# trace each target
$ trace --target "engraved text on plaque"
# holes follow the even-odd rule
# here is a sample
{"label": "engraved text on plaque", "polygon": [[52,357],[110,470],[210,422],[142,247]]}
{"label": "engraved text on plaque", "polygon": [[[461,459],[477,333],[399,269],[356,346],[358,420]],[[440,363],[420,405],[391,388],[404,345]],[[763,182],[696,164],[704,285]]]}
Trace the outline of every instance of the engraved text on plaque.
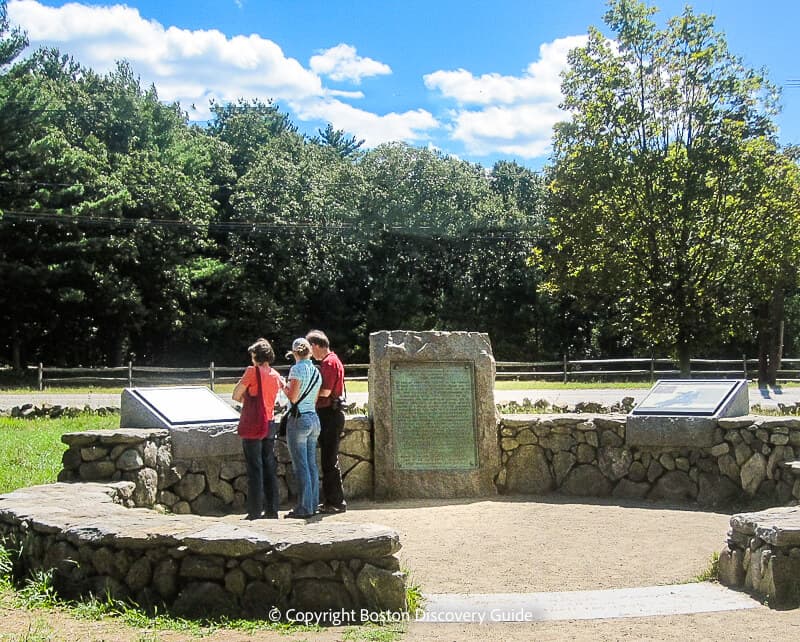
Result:
{"label": "engraved text on plaque", "polygon": [[391,367],[391,402],[394,433],[396,465],[398,469],[421,470],[466,470],[478,467],[477,461],[473,364],[469,362],[394,362]]}

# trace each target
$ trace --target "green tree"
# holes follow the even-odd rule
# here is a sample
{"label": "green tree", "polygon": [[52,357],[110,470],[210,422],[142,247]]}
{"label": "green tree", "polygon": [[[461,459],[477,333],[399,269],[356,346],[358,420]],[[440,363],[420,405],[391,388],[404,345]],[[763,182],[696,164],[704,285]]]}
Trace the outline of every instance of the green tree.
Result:
{"label": "green tree", "polygon": [[776,385],[777,373],[781,366],[786,310],[786,298],[796,290],[798,283],[798,263],[800,259],[800,168],[797,163],[798,151],[795,147],[782,151],[766,141],[757,141],[749,146],[748,154],[743,160],[747,183],[761,187],[752,200],[753,215],[747,220],[742,230],[741,281],[747,284],[751,299],[748,303],[753,315],[759,360],[759,383]]}
{"label": "green tree", "polygon": [[[127,64],[101,77],[53,50],[41,50],[11,70],[3,80],[8,101],[0,107],[16,127],[12,135],[2,141],[3,164],[0,168],[0,204],[7,212],[0,224],[0,278],[11,285],[0,293],[0,324],[10,338],[12,355],[74,363],[119,362],[129,350],[151,357],[181,334],[191,299],[187,265],[192,257],[204,251],[206,227],[213,213],[211,177],[193,172],[198,164],[192,160],[192,139],[181,113],[173,106],[161,105],[154,90],[142,90]],[[61,346],[57,352],[46,348],[50,345]]]}
{"label": "green tree", "polygon": [[360,257],[363,250],[353,235],[358,204],[364,189],[359,169],[331,148],[311,143],[293,131],[284,131],[261,146],[250,169],[238,182],[231,199],[232,211],[230,240],[231,264],[238,274],[236,316],[227,330],[226,346],[237,342],[239,352],[244,337],[263,335],[285,346],[293,338],[307,331],[311,325],[323,327],[341,348],[359,343],[358,332],[364,332],[362,320],[364,274]]}
{"label": "green tree", "polygon": [[346,158],[354,155],[361,147],[365,141],[364,139],[358,140],[353,136],[347,136],[343,130],[334,130],[332,124],[328,123],[327,128],[318,130],[318,135],[311,140],[322,145],[333,147],[342,158]]}
{"label": "green tree", "polygon": [[541,202],[528,187],[538,179],[522,167],[501,166],[497,178],[483,168],[430,150],[395,144],[382,145],[366,153],[360,163],[368,186],[361,207],[361,226],[369,254],[370,297],[367,322],[369,328],[394,327],[460,329],[489,332],[497,354],[517,359],[521,354],[537,354],[541,347],[540,300],[535,293],[540,271],[526,260],[539,241]]}
{"label": "green tree", "polygon": [[223,104],[212,102],[211,107],[213,118],[208,125],[208,133],[231,146],[231,161],[239,176],[245,173],[252,165],[260,148],[274,137],[284,133],[295,133],[297,129],[286,114],[281,111],[270,99],[266,103],[259,100],[241,100]]}
{"label": "green tree", "polygon": [[0,71],[4,70],[7,66],[15,61],[28,44],[27,36],[18,28],[11,29],[7,17],[7,4],[6,0],[0,1]]}
{"label": "green tree", "polygon": [[688,373],[691,351],[714,346],[741,324],[743,316],[737,306],[748,286],[734,278],[741,273],[742,233],[759,214],[753,199],[761,189],[744,170],[754,142],[768,139],[773,135],[774,91],[762,72],[748,69],[728,49],[724,36],[715,30],[713,17],[695,14],[689,7],[660,30],[651,18],[656,10],[636,0],[611,0],[604,20],[613,32],[613,43],[592,27],[587,46],[571,51],[561,90],[570,119],[556,125],[551,183],[552,289],[563,287],[588,306],[618,310],[620,327],[629,327],[640,347],[672,347],[684,373]]}

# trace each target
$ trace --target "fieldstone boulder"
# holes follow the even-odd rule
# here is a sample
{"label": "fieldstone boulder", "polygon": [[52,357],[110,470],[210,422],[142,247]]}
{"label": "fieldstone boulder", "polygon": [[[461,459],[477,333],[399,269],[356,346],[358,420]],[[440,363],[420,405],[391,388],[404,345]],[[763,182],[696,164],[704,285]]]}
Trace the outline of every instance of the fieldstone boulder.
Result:
{"label": "fieldstone boulder", "polygon": [[556,487],[560,486],[566,476],[575,464],[577,462],[575,455],[569,452],[557,452],[553,457],[553,469],[555,476],[555,481]]}
{"label": "fieldstone boulder", "polygon": [[748,495],[752,496],[756,495],[760,486],[767,476],[767,459],[760,453],[754,453],[742,466],[740,471],[741,487]]}
{"label": "fieldstone boulder", "polygon": [[650,491],[650,485],[645,482],[635,482],[628,479],[621,479],[614,488],[612,495],[614,497],[628,499],[640,499],[646,497],[648,492]]}
{"label": "fieldstone boulder", "polygon": [[743,554],[741,550],[737,549],[731,550],[726,545],[720,553],[719,560],[719,580],[722,585],[735,587],[744,585],[745,575],[745,571],[743,563]]}
{"label": "fieldstone boulder", "polygon": [[135,489],[133,493],[133,501],[138,506],[145,506],[152,507],[156,502],[158,490],[158,476],[155,470],[151,468],[143,468],[135,472],[135,479],[131,480],[135,482]]}
{"label": "fieldstone boulder", "polygon": [[734,482],[739,482],[740,470],[734,457],[728,454],[726,454],[718,459],[718,466],[721,473]]}
{"label": "fieldstone boulder", "polygon": [[739,495],[739,487],[726,476],[709,473],[700,473],[698,481],[698,489],[697,501],[701,504],[715,506],[728,504]]}
{"label": "fieldstone boulder", "polygon": [[173,615],[189,619],[211,619],[223,617],[235,617],[239,609],[235,596],[228,592],[220,585],[214,582],[191,582],[179,593],[171,608]]}
{"label": "fieldstone boulder", "polygon": [[400,572],[394,572],[377,567],[371,564],[365,564],[356,579],[356,584],[359,590],[364,597],[369,608],[375,611],[387,611],[398,612],[406,609],[404,574]]}
{"label": "fieldstone boulder", "polygon": [[188,473],[174,486],[173,491],[183,500],[190,502],[198,497],[202,493],[206,486],[206,481],[205,476],[201,473]]}
{"label": "fieldstone boulder", "polygon": [[113,462],[106,460],[98,461],[88,462],[80,465],[79,470],[80,478],[84,481],[109,481],[117,470]]}
{"label": "fieldstone boulder", "polygon": [[598,459],[598,464],[601,471],[606,477],[613,481],[621,479],[627,475],[633,462],[633,455],[629,449],[622,447],[605,447],[600,449]]}
{"label": "fieldstone boulder", "polygon": [[373,493],[374,473],[373,467],[369,462],[363,461],[349,469],[343,478],[343,488],[345,496],[352,498],[371,497]]}
{"label": "fieldstone boulder", "polygon": [[355,430],[346,432],[340,443],[339,452],[353,456],[360,459],[372,460],[372,450],[371,433],[366,430]]}
{"label": "fieldstone boulder", "polygon": [[242,608],[246,617],[258,619],[267,619],[270,611],[280,600],[280,594],[271,584],[261,581],[254,581],[242,587]]}
{"label": "fieldstone boulder", "polygon": [[610,495],[612,488],[612,483],[594,465],[584,464],[573,468],[564,481],[559,490],[564,494],[576,496],[597,497]]}
{"label": "fieldstone boulder", "polygon": [[116,462],[117,468],[124,471],[131,471],[140,469],[145,464],[142,455],[134,448],[128,448],[119,457]]}
{"label": "fieldstone boulder", "polygon": [[[342,585],[335,581],[316,579],[302,579],[295,582],[292,592],[292,602],[299,611],[339,611],[351,609],[353,605],[350,595],[347,591],[342,590]],[[264,584],[266,590],[272,590],[275,596],[274,590]]]}
{"label": "fieldstone boulder", "polygon": [[514,493],[537,494],[543,494],[552,490],[554,483],[548,462],[543,449],[535,444],[517,448],[509,460],[507,466],[506,488],[508,492]]}
{"label": "fieldstone boulder", "polygon": [[661,499],[673,501],[679,501],[694,500],[697,496],[698,491],[697,486],[691,479],[687,473],[682,471],[675,470],[666,473],[658,479],[648,496],[649,499]]}

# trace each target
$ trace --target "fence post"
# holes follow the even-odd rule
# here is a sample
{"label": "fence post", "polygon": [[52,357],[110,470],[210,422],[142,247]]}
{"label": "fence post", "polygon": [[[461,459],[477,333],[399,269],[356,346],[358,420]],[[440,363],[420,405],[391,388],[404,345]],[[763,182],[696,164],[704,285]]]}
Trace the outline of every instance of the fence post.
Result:
{"label": "fence post", "polygon": [[214,360],[210,362],[209,370],[210,390],[213,392],[215,388],[215,367]]}
{"label": "fence post", "polygon": [[40,362],[38,365],[38,389],[39,391],[43,391],[43,364]]}
{"label": "fence post", "polygon": [[651,353],[651,358],[650,377],[650,381],[651,385],[654,383],[655,379],[655,358],[654,353]]}
{"label": "fence post", "polygon": [[128,387],[131,388],[133,387],[133,370],[132,361],[128,361]]}
{"label": "fence post", "polygon": [[564,353],[563,360],[563,383],[566,384],[568,380],[568,358],[566,353]]}
{"label": "fence post", "polygon": [[747,358],[745,353],[743,353],[743,367],[744,379],[746,380],[748,379],[747,362]]}

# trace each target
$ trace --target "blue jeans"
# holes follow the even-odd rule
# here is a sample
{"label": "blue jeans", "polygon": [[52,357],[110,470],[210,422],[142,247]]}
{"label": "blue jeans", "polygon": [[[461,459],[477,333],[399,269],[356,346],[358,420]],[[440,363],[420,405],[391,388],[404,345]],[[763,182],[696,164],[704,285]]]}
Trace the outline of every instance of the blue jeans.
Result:
{"label": "blue jeans", "polygon": [[277,464],[274,452],[274,438],[266,439],[243,439],[242,441],[248,477],[248,487],[247,500],[248,516],[254,519],[259,517],[264,512],[268,514],[276,514],[279,507],[279,493],[277,473]]}
{"label": "blue jeans", "polygon": [[302,413],[297,417],[289,417],[287,423],[287,442],[298,486],[298,502],[294,511],[301,515],[312,515],[317,512],[319,500],[319,475],[316,460],[317,441],[320,433],[320,423],[317,413],[313,412]]}

